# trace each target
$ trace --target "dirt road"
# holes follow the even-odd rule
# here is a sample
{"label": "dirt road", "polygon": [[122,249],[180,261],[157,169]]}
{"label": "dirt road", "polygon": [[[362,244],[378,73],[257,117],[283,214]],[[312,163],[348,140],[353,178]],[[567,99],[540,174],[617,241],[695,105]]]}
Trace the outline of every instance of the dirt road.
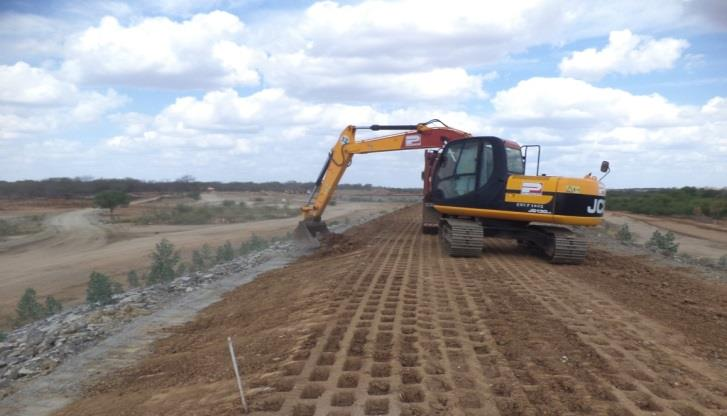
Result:
{"label": "dirt road", "polygon": [[727,285],[694,277],[688,270],[673,270],[650,265],[647,260],[594,250],[583,266],[554,266],[519,250],[510,241],[492,240],[480,259],[458,259],[442,256],[437,238],[420,234],[417,209],[408,209],[371,222],[329,242],[323,252],[267,274],[240,288],[156,345],[153,356],[94,387],[85,398],[64,409],[59,415],[231,415],[239,413],[239,402],[224,339],[231,334],[235,340],[253,414],[268,415],[586,415],[727,415]]}
{"label": "dirt road", "polygon": [[[148,267],[150,254],[161,238],[167,238],[181,250],[187,262],[192,250],[200,248],[203,243],[210,244],[213,248],[229,240],[236,245],[255,234],[265,238],[284,236],[296,227],[299,217],[232,224],[188,226],[137,226],[126,224],[103,224],[99,219],[99,210],[89,208],[53,214],[47,217],[45,230],[40,233],[0,242],[0,317],[12,315],[15,305],[25,289],[29,287],[35,288],[41,298],[51,294],[67,305],[83,301],[89,274],[95,270],[114,276],[124,276],[129,270]],[[343,203],[329,209],[326,214],[328,220],[340,220],[346,217],[361,217],[381,211],[390,211],[399,207],[402,203],[375,203],[359,204]]]}

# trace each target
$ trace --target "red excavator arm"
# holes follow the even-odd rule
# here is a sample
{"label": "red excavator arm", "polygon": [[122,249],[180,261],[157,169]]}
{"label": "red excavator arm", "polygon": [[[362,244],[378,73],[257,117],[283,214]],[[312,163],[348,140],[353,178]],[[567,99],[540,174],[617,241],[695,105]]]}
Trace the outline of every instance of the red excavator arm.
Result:
{"label": "red excavator arm", "polygon": [[[367,127],[348,126],[341,133],[336,143],[330,152],[308,201],[301,209],[304,218],[297,230],[297,234],[306,233],[310,236],[314,236],[320,232],[327,230],[325,225],[321,220],[324,211],[330,201],[343,174],[352,161],[353,154],[395,151],[417,149],[442,148],[447,142],[461,139],[472,136],[470,134],[447,126],[437,119],[431,121],[414,125],[374,125]],[[365,140],[356,140],[356,130],[405,130],[404,132]],[[440,122],[444,127],[429,127],[433,122]]]}

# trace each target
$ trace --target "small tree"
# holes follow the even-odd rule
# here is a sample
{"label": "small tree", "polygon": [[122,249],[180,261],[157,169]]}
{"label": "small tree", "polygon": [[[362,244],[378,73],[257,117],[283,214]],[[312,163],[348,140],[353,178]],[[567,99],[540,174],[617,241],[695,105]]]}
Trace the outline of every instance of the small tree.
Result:
{"label": "small tree", "polygon": [[202,247],[200,253],[203,263],[205,266],[205,268],[211,266],[213,263],[214,258],[213,256],[211,247],[207,244],[205,243]]}
{"label": "small tree", "polygon": [[631,243],[633,240],[633,236],[629,229],[629,228],[628,224],[623,224],[619,229],[617,233],[616,234],[617,239],[624,243]]}
{"label": "small tree", "polygon": [[7,336],[5,333],[6,332],[0,331],[0,342],[4,342],[6,340]]}
{"label": "small tree", "polygon": [[34,321],[43,318],[46,314],[44,307],[37,301],[37,294],[35,290],[31,288],[27,288],[16,307],[17,319],[17,324],[20,325]]}
{"label": "small tree", "polygon": [[231,261],[235,256],[234,250],[230,241],[226,241],[222,246],[218,247],[217,251],[216,260],[218,263],[222,262]]}
{"label": "small tree", "polygon": [[162,239],[156,246],[155,252],[151,253],[152,263],[148,277],[148,282],[151,284],[162,282],[167,282],[173,280],[175,276],[175,268],[180,259],[179,252],[174,250],[174,245],[166,239]]}
{"label": "small tree", "polygon": [[205,269],[205,263],[201,253],[197,250],[192,251],[192,270],[197,271],[201,271]]}
{"label": "small tree", "polygon": [[48,296],[47,298],[46,296],[45,307],[45,311],[47,316],[50,316],[61,312],[62,310],[62,304],[52,296]]}
{"label": "small tree", "polygon": [[129,288],[136,288],[140,286],[139,276],[135,270],[132,270],[127,273],[127,281]]}
{"label": "small tree", "polygon": [[246,241],[241,243],[239,251],[239,254],[242,255],[261,250],[267,247],[269,244],[264,238],[260,237],[255,234],[253,234],[250,239]]}
{"label": "small tree", "polygon": [[93,271],[90,276],[86,294],[86,299],[87,303],[104,305],[112,303],[112,297],[114,290],[111,279],[107,275],[94,271]]}
{"label": "small tree", "polygon": [[99,193],[94,196],[94,206],[110,210],[110,214],[113,214],[114,209],[120,206],[124,206],[128,205],[132,198],[125,192],[113,190],[109,190],[107,191],[103,191]]}
{"label": "small tree", "polygon": [[724,255],[720,257],[717,263],[720,268],[727,269],[727,255]]}
{"label": "small tree", "polygon": [[181,276],[185,275],[190,268],[189,267],[186,262],[180,262],[176,270],[176,276]]}
{"label": "small tree", "polygon": [[677,253],[679,244],[675,242],[675,236],[673,232],[669,231],[665,234],[661,234],[657,229],[652,235],[652,237],[645,243],[646,247],[652,250],[660,253],[667,256],[672,256]]}

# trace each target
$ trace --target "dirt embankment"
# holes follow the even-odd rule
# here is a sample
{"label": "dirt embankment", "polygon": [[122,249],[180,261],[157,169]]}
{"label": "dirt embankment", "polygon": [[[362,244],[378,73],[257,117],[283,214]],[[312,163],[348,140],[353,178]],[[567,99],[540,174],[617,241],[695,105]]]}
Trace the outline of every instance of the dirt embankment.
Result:
{"label": "dirt embankment", "polygon": [[254,415],[562,415],[726,415],[727,410],[727,286],[691,275],[690,270],[671,270],[648,264],[648,260],[593,250],[583,266],[555,266],[520,250],[510,241],[490,240],[481,259],[456,259],[442,256],[437,237],[420,234],[416,209],[407,209],[351,230],[346,237],[333,240],[326,251],[267,274],[229,294],[224,300],[206,309],[195,321],[174,329],[170,337],[158,342],[153,356],[94,387],[86,396],[57,414],[62,415],[238,415],[239,404],[225,339],[233,336]]}
{"label": "dirt embankment", "polygon": [[[190,262],[191,252],[206,243],[214,248],[229,240],[236,246],[254,234],[263,238],[282,237],[293,230],[299,221],[299,217],[231,224],[138,226],[126,224],[108,224],[100,219],[100,210],[87,208],[78,210],[51,213],[47,216],[45,230],[37,234],[19,237],[0,242],[0,328],[3,324],[2,318],[13,315],[15,305],[25,289],[31,287],[37,290],[41,301],[45,296],[53,295],[67,306],[83,302],[86,287],[90,273],[95,270],[116,277],[124,277],[129,270],[147,268],[151,262],[149,256],[158,242],[163,238],[169,239],[182,253],[184,262]],[[340,203],[326,211],[326,219],[342,221],[346,218],[355,219],[402,207],[403,203]]]}

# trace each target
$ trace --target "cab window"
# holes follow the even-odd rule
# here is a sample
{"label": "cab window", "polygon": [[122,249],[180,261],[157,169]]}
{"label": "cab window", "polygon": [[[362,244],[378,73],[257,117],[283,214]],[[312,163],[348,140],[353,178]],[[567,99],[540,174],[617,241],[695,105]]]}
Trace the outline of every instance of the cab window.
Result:
{"label": "cab window", "polygon": [[441,164],[437,173],[437,190],[441,192],[444,198],[449,198],[463,195],[474,191],[477,185],[477,177],[478,145],[477,141],[468,141],[461,143],[455,143],[448,146],[443,155]]}
{"label": "cab window", "polygon": [[494,156],[492,144],[488,143],[484,143],[482,147],[481,162],[482,166],[480,171],[479,186],[483,186],[488,183],[494,169]]}
{"label": "cab window", "polygon": [[522,150],[513,148],[507,147],[506,146],[507,166],[508,172],[512,174],[523,175],[525,170],[521,151]]}

